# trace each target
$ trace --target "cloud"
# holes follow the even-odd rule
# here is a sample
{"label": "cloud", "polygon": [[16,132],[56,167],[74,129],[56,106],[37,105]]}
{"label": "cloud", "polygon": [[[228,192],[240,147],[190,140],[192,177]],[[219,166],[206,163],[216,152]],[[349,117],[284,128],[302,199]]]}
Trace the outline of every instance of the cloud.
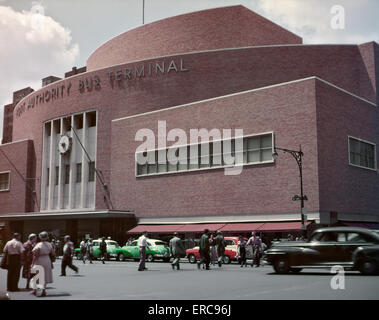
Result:
{"label": "cloud", "polygon": [[[254,8],[267,18],[272,20],[291,31],[303,37],[304,43],[322,44],[323,43],[335,43],[339,44],[346,43],[352,44],[373,41],[379,41],[379,21],[374,13],[379,11],[379,3],[375,0],[345,0],[341,1],[331,0],[325,0],[321,1],[317,0],[253,0],[250,7]],[[345,25],[345,29],[333,29],[331,26],[331,21],[334,15],[330,10],[336,5],[340,5],[344,9]]]}
{"label": "cloud", "polygon": [[10,7],[0,6],[0,118],[0,139],[2,135],[2,111],[4,105],[12,102],[12,92],[30,86],[34,89],[41,88],[41,79],[50,75],[62,76],[63,73],[69,71],[79,56],[79,46],[72,43],[72,38],[69,29],[65,28],[48,16],[44,16],[44,9],[39,3],[34,3],[30,11],[17,12]]}

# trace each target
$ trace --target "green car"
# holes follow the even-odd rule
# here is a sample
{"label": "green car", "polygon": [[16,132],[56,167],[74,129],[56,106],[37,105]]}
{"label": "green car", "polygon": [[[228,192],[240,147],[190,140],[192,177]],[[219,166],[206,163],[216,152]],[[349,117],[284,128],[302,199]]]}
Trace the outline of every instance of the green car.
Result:
{"label": "green car", "polygon": [[[105,240],[105,241],[107,245],[107,257],[108,261],[111,258],[115,258],[118,260],[121,247],[119,245],[116,241],[112,240]],[[92,241],[93,247],[93,257],[94,259],[98,259],[100,255],[100,244],[102,240],[103,239],[97,239]],[[74,248],[74,253],[78,260],[82,260],[82,256],[80,248]]]}
{"label": "green car", "polygon": [[[161,259],[165,262],[169,262],[171,254],[170,249],[167,243],[163,241],[155,239],[148,239],[147,244],[148,242],[148,248],[146,248],[146,260],[149,262],[159,259]],[[139,253],[138,241],[136,240],[129,245],[124,246],[118,249],[118,258],[122,261],[126,259],[133,259],[137,262],[140,258]]]}

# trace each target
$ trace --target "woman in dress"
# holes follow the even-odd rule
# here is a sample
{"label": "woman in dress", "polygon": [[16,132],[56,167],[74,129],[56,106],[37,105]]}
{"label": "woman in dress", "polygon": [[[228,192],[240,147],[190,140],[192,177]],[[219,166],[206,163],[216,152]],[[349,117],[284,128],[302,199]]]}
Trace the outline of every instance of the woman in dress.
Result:
{"label": "woman in dress", "polygon": [[33,260],[33,253],[32,251],[36,243],[37,239],[37,235],[35,234],[30,234],[28,238],[28,241],[23,244],[24,249],[24,261],[23,266],[22,277],[26,279],[26,289],[30,289],[29,288],[31,277],[31,267]]}
{"label": "woman in dress", "polygon": [[[46,284],[53,282],[52,267],[52,263],[55,259],[55,254],[54,250],[52,246],[48,241],[48,233],[44,231],[39,234],[39,238],[42,242],[37,243],[33,249],[33,260],[32,267],[35,265],[41,265],[44,269],[44,275],[45,279],[41,296],[46,296]],[[32,290],[32,294],[36,294],[36,290]]]}

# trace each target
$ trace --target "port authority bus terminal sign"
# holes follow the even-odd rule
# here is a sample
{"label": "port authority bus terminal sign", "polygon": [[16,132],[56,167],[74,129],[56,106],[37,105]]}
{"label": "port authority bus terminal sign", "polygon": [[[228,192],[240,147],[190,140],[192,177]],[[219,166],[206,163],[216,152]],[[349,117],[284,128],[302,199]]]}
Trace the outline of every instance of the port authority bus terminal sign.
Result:
{"label": "port authority bus terminal sign", "polygon": [[[90,76],[79,78],[74,81],[50,86],[45,90],[41,90],[36,94],[32,94],[31,97],[22,102],[16,109],[16,116],[19,117],[28,110],[51,101],[61,100],[70,95],[73,90],[77,90],[82,94],[101,90],[102,84],[100,77],[97,75],[90,75]],[[185,67],[183,59],[173,59],[169,61],[158,61],[132,65],[124,68],[116,69],[107,72],[107,76],[106,83],[114,88],[117,83],[120,88],[124,81],[131,81],[142,78],[149,77],[156,75],[167,75],[174,72],[176,73],[190,71]]]}

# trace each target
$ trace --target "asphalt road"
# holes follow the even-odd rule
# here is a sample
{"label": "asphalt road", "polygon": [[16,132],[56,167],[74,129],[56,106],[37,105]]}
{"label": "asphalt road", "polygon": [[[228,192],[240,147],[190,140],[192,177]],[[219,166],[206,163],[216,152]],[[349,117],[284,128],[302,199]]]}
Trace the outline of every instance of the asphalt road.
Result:
{"label": "asphalt road", "polygon": [[[80,268],[78,275],[68,268],[67,277],[59,277],[61,260],[56,260],[54,271],[54,283],[48,285],[47,298],[38,298],[25,291],[9,294],[12,300],[41,299],[45,300],[56,299],[67,299],[71,300],[86,299],[92,300],[99,299],[109,299],[168,300],[181,299],[211,300],[280,299],[301,299],[329,299],[335,300],[356,299],[379,299],[379,276],[363,276],[356,272],[345,272],[345,289],[333,290],[331,286],[332,275],[329,270],[306,270],[298,274],[276,275],[270,265],[257,268],[246,267],[242,268],[236,264],[225,265],[220,268],[216,266],[209,271],[197,269],[196,265],[185,263],[181,263],[181,270],[172,271],[170,263],[157,262],[147,263],[148,270],[143,272],[137,272],[138,263],[110,261],[104,265],[97,261],[92,264],[84,264],[80,261],[74,260],[74,264]],[[0,291],[4,291],[6,282],[6,271],[0,269]],[[24,287],[26,281],[22,278],[19,284],[20,288]]]}

